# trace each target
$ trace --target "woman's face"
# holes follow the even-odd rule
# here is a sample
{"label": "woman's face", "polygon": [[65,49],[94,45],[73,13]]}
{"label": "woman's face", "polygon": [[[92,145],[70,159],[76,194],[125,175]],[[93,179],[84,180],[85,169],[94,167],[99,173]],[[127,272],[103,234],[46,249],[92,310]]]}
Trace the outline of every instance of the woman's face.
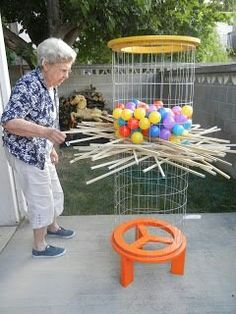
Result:
{"label": "woman's face", "polygon": [[45,62],[43,65],[43,73],[46,84],[48,88],[55,87],[60,85],[69,77],[69,73],[71,72],[72,61],[68,62],[64,62],[52,64]]}

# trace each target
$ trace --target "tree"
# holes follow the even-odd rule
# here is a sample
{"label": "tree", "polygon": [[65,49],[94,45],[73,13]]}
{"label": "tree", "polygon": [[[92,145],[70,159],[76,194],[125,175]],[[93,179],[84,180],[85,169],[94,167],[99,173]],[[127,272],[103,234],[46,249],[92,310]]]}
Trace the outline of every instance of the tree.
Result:
{"label": "tree", "polygon": [[[1,0],[0,8],[4,21],[3,27],[6,46],[14,51],[25,59],[32,68],[35,64],[34,45],[38,45],[41,41],[50,36],[59,37],[66,41],[69,45],[73,45],[79,51],[78,62],[110,62],[110,52],[107,47],[107,43],[110,39],[125,36],[144,34],[171,34],[188,35],[203,38],[209,35],[212,31],[215,22],[225,18],[223,13],[218,9],[222,8],[222,4],[220,0],[212,0],[207,3],[203,0],[96,0],[23,0]],[[31,40],[31,43],[27,43],[8,28],[7,23],[17,22],[22,25],[22,30],[27,32]]]}

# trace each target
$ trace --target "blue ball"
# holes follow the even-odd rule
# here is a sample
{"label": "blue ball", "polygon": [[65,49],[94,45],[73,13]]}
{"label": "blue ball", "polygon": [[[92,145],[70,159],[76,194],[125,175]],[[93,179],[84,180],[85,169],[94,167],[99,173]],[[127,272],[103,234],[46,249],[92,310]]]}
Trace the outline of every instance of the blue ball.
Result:
{"label": "blue ball", "polygon": [[156,125],[152,125],[149,130],[149,135],[152,137],[158,137],[160,134],[160,128]]}
{"label": "blue ball", "polygon": [[163,107],[158,110],[161,115],[161,119],[162,121],[167,117],[168,113],[168,111],[164,108]]}
{"label": "blue ball", "polygon": [[123,126],[127,124],[127,123],[124,119],[120,118],[116,121],[118,122],[119,126]]}
{"label": "blue ball", "polygon": [[193,120],[189,119],[183,124],[183,127],[186,129],[190,129],[192,125],[192,121]]}
{"label": "blue ball", "polygon": [[184,131],[184,127],[181,125],[177,124],[176,123],[172,129],[172,133],[177,136],[181,136],[182,135]]}

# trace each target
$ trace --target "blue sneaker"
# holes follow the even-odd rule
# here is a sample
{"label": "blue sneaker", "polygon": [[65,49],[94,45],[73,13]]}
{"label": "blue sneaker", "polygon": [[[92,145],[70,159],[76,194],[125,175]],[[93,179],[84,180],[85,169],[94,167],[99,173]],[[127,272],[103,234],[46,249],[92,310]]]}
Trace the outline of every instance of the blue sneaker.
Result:
{"label": "blue sneaker", "polygon": [[47,245],[44,251],[38,251],[34,249],[32,249],[32,255],[33,257],[42,258],[47,258],[58,257],[64,255],[66,253],[66,249],[58,247],[50,246],[52,245]]}
{"label": "blue sneaker", "polygon": [[55,237],[64,238],[68,239],[74,237],[75,235],[75,231],[67,229],[62,228],[64,227],[59,227],[59,229],[57,231],[53,232],[48,230],[47,233],[48,236]]}

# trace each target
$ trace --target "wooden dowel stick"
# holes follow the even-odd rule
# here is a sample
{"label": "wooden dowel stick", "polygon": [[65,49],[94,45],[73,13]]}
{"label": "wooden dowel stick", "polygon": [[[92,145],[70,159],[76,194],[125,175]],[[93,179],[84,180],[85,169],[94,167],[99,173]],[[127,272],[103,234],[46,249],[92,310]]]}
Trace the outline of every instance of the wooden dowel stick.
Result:
{"label": "wooden dowel stick", "polygon": [[[113,170],[109,172],[97,177],[86,182],[87,185],[95,182],[104,178],[106,178],[106,177],[116,173],[117,172],[118,172],[128,167],[132,166],[137,162],[135,161],[133,162],[132,162],[121,167]],[[150,156],[146,156],[142,158],[140,158],[139,162],[140,162],[146,159],[150,158]]]}
{"label": "wooden dowel stick", "polygon": [[133,159],[134,157],[135,156],[131,156],[124,158],[118,161],[116,162],[118,163],[111,165],[113,166],[108,167],[109,171],[110,170],[117,167],[118,166],[128,161]]}

